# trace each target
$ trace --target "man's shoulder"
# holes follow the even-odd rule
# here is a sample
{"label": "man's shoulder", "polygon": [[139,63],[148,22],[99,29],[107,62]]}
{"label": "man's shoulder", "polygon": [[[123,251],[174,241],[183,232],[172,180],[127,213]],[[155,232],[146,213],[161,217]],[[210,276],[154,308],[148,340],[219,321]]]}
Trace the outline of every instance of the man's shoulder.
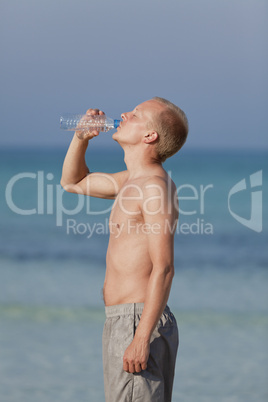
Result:
{"label": "man's shoulder", "polygon": [[156,174],[146,177],[143,178],[142,185],[144,189],[149,189],[154,187],[161,187],[163,190],[171,188],[175,188],[175,184],[172,180],[170,176],[164,171],[163,174]]}

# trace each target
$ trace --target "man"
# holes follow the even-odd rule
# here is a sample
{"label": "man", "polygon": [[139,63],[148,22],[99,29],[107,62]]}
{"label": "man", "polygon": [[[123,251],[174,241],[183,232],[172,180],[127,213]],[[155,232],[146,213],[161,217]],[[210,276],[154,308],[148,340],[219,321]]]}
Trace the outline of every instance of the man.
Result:
{"label": "man", "polygon": [[[78,139],[79,129],[75,134],[64,161],[61,184],[68,191],[102,198],[115,199],[109,222],[110,236],[107,253],[106,270],[103,292],[107,319],[105,323],[103,335],[103,355],[105,394],[106,402],[128,402],[132,401],[153,402],[170,402],[171,398],[178,341],[178,331],[175,318],[167,306],[174,270],[173,255],[174,237],[178,216],[178,208],[176,187],[162,166],[162,162],[180,149],[186,140],[188,129],[187,119],[183,111],[170,102],[162,98],[156,97],[139,105],[133,111],[121,114],[122,122],[112,137],[124,149],[127,170],[113,174],[90,173],[85,162],[85,154],[89,141],[100,133],[96,131],[88,132],[84,139]],[[88,109],[87,115],[105,114],[97,109]]]}

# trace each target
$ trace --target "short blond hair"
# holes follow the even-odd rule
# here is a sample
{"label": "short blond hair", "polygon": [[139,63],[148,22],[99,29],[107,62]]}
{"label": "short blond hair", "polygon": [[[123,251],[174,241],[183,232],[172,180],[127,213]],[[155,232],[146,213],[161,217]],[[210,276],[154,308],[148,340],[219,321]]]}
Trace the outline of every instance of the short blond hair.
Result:
{"label": "short blond hair", "polygon": [[159,97],[153,97],[152,99],[157,101],[166,106],[163,111],[158,114],[154,120],[149,123],[149,128],[155,130],[158,134],[158,139],[156,143],[156,149],[157,155],[160,161],[163,162],[170,157],[180,150],[184,144],[187,138],[188,132],[188,122],[185,112],[177,106],[171,102],[163,98]]}

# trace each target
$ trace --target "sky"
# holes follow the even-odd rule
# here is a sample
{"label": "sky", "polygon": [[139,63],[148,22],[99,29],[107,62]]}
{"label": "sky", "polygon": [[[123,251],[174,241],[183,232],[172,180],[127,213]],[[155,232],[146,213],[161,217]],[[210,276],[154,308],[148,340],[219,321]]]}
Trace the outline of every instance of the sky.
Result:
{"label": "sky", "polygon": [[[190,129],[187,145],[188,149],[268,149],[268,81],[268,0],[262,0],[92,0],[0,0],[0,49],[1,53],[0,96],[0,116],[1,120],[0,147],[66,147],[73,134],[59,130],[59,116],[65,112],[82,113],[91,107],[101,108],[109,117],[118,118],[124,112],[131,110],[140,103],[154,96],[164,97],[181,107],[187,113]],[[111,136],[105,132],[95,139],[99,146],[113,146]]]}

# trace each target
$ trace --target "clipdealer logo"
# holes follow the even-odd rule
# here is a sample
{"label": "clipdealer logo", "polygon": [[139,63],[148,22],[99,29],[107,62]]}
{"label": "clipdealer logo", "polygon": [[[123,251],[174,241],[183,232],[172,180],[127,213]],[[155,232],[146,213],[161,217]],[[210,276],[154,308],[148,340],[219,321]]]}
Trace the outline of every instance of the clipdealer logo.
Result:
{"label": "clipdealer logo", "polygon": [[[60,184],[53,184],[54,175],[50,173],[45,174],[42,170],[36,173],[30,172],[20,173],[10,178],[6,186],[5,194],[6,202],[10,210],[19,215],[23,215],[27,216],[36,214],[41,215],[55,215],[57,226],[62,226],[64,222],[64,217],[71,216],[73,217],[86,208],[86,215],[101,215],[106,214],[111,211],[112,206],[104,210],[98,211],[94,211],[91,206],[91,197],[85,197],[79,193],[77,196],[77,204],[72,208],[67,207],[63,197],[65,192]],[[228,205],[228,210],[231,216],[238,222],[244,226],[256,232],[262,232],[262,169],[252,174],[247,178],[242,179],[231,188],[226,201]],[[186,216],[192,216],[197,218],[196,221],[179,223],[175,232],[178,234],[214,234],[214,229],[212,223],[205,220],[205,205],[206,201],[214,187],[213,184],[194,186],[190,184],[182,184],[177,189],[177,193],[179,200],[183,202],[184,208],[179,207],[179,214]],[[19,196],[15,190],[18,183],[22,186],[23,181],[31,179],[37,193],[37,204],[33,208],[27,209],[20,205],[23,196]],[[235,212],[234,201],[235,195],[244,192],[244,196],[250,193],[250,215],[249,219]],[[69,219],[67,222],[67,233],[84,234],[87,224],[77,223],[75,219]],[[107,224],[101,231],[97,225],[98,233],[94,225],[94,230],[97,234],[107,232]],[[141,189],[139,189],[138,196],[142,198]],[[110,176],[102,173],[108,180]],[[168,172],[170,176],[172,172]],[[249,184],[247,187],[247,180]]]}
{"label": "clipdealer logo", "polygon": [[[91,216],[102,215],[109,213],[112,209],[112,205],[105,209],[95,211],[93,208],[94,203],[90,197],[86,197],[81,194],[76,194],[76,198],[71,201],[76,200],[76,204],[72,203],[72,208],[68,200],[68,195],[59,183],[53,183],[54,175],[43,171],[35,172],[25,172],[17,174],[10,178],[6,186],[5,193],[6,202],[10,210],[17,215],[31,216],[32,215],[55,215],[56,226],[62,226],[66,223],[67,234],[71,233],[92,236],[94,233],[99,234],[107,234],[107,222],[103,223],[103,218],[100,223],[92,222],[79,222],[73,218],[82,211]],[[184,235],[190,234],[199,235],[209,235],[213,234],[213,225],[205,219],[205,205],[210,192],[213,188],[213,184],[195,186],[190,184],[182,184],[176,190],[176,194],[183,204],[183,209],[177,205],[175,194],[172,193],[172,181],[168,181],[168,197],[170,201],[168,208],[170,213],[171,204],[173,203],[181,216],[188,216],[194,218],[189,221],[179,222],[177,226],[170,225],[166,222],[165,228],[171,232]],[[129,215],[129,220],[133,213],[126,208],[126,204],[130,199],[143,201],[143,189],[133,184],[128,184],[124,189],[118,202],[119,206],[125,215]],[[156,211],[150,211],[150,206],[152,201],[158,199],[160,204],[158,212],[163,213],[164,201],[164,196],[160,187],[155,184],[155,195],[145,201],[143,206],[146,213],[154,215]],[[24,203],[24,198],[30,198],[24,196],[23,191],[25,181],[29,181],[27,187],[29,193],[29,185],[33,195],[37,198],[31,205],[25,208]],[[116,182],[111,175],[103,173],[97,173],[103,178],[110,180],[112,185],[118,190]],[[143,228],[137,225],[138,231],[148,232],[148,224],[145,223]],[[124,191],[129,189],[137,191],[132,196],[128,196]],[[156,233],[159,229],[155,226],[150,229]],[[132,220],[128,230],[133,230]],[[88,193],[90,193],[90,184],[88,188]],[[171,171],[168,172],[171,179]],[[65,219],[70,216],[72,219]]]}
{"label": "clipdealer logo", "polygon": [[250,210],[250,218],[248,219],[245,218],[232,211],[231,206],[231,197],[240,192],[248,190],[245,178],[240,181],[233,186],[229,192],[228,197],[228,209],[231,215],[242,225],[247,227],[252,230],[260,233],[262,230],[262,176],[262,170],[261,170],[254,173],[249,176],[250,188],[250,199],[251,203]]}

